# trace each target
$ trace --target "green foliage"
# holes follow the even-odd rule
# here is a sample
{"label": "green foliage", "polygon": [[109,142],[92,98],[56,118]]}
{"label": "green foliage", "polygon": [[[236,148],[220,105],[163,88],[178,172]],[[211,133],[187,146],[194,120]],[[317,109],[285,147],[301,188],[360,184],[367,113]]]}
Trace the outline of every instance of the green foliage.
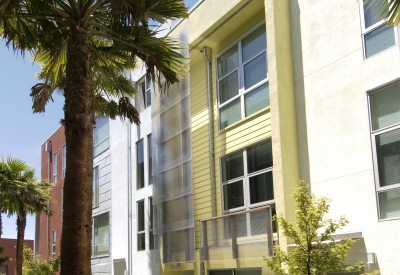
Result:
{"label": "green foliage", "polygon": [[372,10],[373,13],[375,13],[375,16],[380,18],[381,19],[385,19],[389,22],[386,23],[389,25],[395,26],[400,24],[400,0],[389,0],[390,4],[388,4],[388,0],[365,0],[364,3],[365,3],[367,8]]}
{"label": "green foliage", "polygon": [[[0,257],[0,265],[1,267],[3,263],[9,260],[10,260],[10,258],[6,256],[7,257]],[[0,246],[0,253],[1,255],[4,251],[4,247],[2,246]]]}
{"label": "green foliage", "polygon": [[[325,274],[328,272],[343,271],[343,266],[348,252],[355,241],[351,239],[346,239],[339,243],[332,236],[335,232],[348,224],[348,220],[344,216],[340,216],[338,220],[333,220],[326,217],[330,207],[330,200],[325,197],[317,197],[313,194],[310,195],[308,185],[301,180],[292,195],[298,208],[295,213],[296,220],[295,225],[286,220],[282,214],[275,218],[283,234],[293,240],[296,245],[287,253],[280,250],[279,246],[275,246],[274,250],[276,257],[265,259],[268,265],[276,274],[283,275],[289,274],[294,275],[312,275]],[[358,264],[347,268],[347,270],[361,270],[362,265]],[[287,267],[287,270],[281,267],[281,264]]]}
{"label": "green foliage", "polygon": [[39,255],[34,255],[33,250],[26,246],[24,246],[23,253],[24,260],[23,264],[23,268],[22,275],[53,275],[57,272],[59,271],[60,263],[60,256],[57,257],[49,260],[48,261],[40,259]]}

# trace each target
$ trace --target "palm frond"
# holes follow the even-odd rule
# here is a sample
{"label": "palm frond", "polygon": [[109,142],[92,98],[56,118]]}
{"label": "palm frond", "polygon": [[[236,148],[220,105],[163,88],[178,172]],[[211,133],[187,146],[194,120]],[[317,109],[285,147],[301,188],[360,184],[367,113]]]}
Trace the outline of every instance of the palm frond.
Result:
{"label": "palm frond", "polygon": [[387,24],[390,25],[395,26],[400,24],[400,0],[365,0],[365,4],[367,8],[367,9],[371,9],[371,10],[375,15],[381,19],[387,19]]}

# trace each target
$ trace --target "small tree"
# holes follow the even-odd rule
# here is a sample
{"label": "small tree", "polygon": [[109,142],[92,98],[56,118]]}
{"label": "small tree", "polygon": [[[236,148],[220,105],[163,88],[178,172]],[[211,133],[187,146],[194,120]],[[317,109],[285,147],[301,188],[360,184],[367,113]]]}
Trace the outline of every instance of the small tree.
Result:
{"label": "small tree", "polygon": [[[4,257],[0,257],[0,265],[1,267],[3,264],[3,263],[11,259],[7,256]],[[2,246],[0,246],[0,256],[1,256],[1,253],[2,255],[4,251],[4,247]]]}
{"label": "small tree", "polygon": [[24,245],[23,254],[24,259],[23,264],[23,268],[22,275],[53,275],[57,272],[59,271],[60,263],[60,255],[55,258],[48,260],[48,261],[40,259],[39,255],[34,255],[32,249]]}
{"label": "small tree", "polygon": [[[317,197],[313,194],[309,193],[309,186],[301,180],[293,193],[294,199],[298,208],[295,213],[296,223],[294,224],[286,220],[282,214],[274,218],[278,222],[279,228],[283,234],[293,240],[296,245],[288,254],[280,249],[278,245],[273,248],[277,259],[271,258],[265,259],[268,265],[276,274],[283,275],[289,274],[294,275],[317,275],[324,274],[331,272],[343,271],[343,266],[348,252],[355,241],[351,239],[344,240],[340,243],[336,243],[333,237],[336,231],[347,225],[348,221],[344,216],[340,216],[336,221],[325,217],[330,208],[330,199],[323,197]],[[347,267],[346,270],[360,270],[362,266],[361,262],[354,265]],[[283,264],[287,266],[287,271],[279,265]]]}

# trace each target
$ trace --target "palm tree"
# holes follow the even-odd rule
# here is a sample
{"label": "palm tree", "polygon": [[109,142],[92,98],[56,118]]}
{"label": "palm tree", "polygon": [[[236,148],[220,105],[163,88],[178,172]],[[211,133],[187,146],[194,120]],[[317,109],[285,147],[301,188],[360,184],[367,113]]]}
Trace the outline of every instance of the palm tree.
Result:
{"label": "palm tree", "polygon": [[372,9],[373,12],[375,12],[375,16],[379,17],[380,19],[384,19],[384,18],[388,20],[387,24],[390,25],[395,26],[400,24],[400,0],[365,0],[365,4],[367,4],[367,7]]}
{"label": "palm tree", "polygon": [[16,275],[22,275],[23,248],[26,223],[26,218],[28,214],[39,214],[44,211],[49,216],[50,212],[47,206],[46,202],[51,200],[50,192],[52,185],[45,181],[38,181],[35,177],[34,179],[35,170],[19,159],[8,157],[6,161],[3,157],[0,161],[0,198],[3,203],[3,208],[9,216],[16,214],[17,216],[17,223],[16,268]]}
{"label": "palm tree", "polygon": [[[157,80],[160,86],[162,77],[166,87],[178,81],[180,74],[185,68],[184,57],[176,51],[182,48],[178,41],[167,38],[157,38],[157,32],[149,28],[149,19],[163,23],[167,19],[174,19],[187,16],[187,10],[182,0],[8,0],[0,2],[0,34],[13,49],[23,53],[27,50],[33,52],[35,57],[48,54],[51,60],[43,71],[44,83],[34,87],[32,91],[34,98],[34,112],[43,112],[45,103],[50,100],[54,87],[51,82],[56,81],[61,59],[65,59],[65,72],[64,95],[65,99],[64,118],[67,152],[66,159],[66,172],[64,184],[64,199],[63,236],[61,247],[61,275],[74,274],[91,274],[90,258],[91,254],[91,211],[93,152],[93,132],[96,98],[93,80],[96,74],[92,57],[99,61],[99,65],[112,76],[112,99],[119,98],[119,108],[123,117],[135,122],[135,110],[126,99],[129,95],[117,81],[119,66],[115,67],[116,62],[124,64],[125,68],[131,68],[141,60],[145,66],[148,79]],[[110,60],[110,56],[119,58]]]}

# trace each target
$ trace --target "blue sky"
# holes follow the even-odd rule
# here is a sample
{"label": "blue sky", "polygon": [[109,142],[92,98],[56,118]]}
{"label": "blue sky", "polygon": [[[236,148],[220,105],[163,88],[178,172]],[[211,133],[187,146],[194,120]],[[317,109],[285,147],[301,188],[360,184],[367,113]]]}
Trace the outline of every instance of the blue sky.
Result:
{"label": "blue sky", "polygon": [[[38,82],[34,75],[39,71],[39,67],[35,64],[30,63],[29,56],[24,57],[13,53],[12,49],[6,48],[4,42],[0,40],[0,156],[6,157],[9,156],[21,158],[29,164],[36,168],[36,176],[40,179],[40,165],[41,159],[40,152],[40,148],[43,143],[60,125],[60,121],[63,117],[62,107],[64,103],[62,96],[56,94],[53,98],[55,102],[51,102],[47,104],[45,113],[37,114],[32,114],[32,101],[30,95],[30,88]],[[16,238],[16,232],[15,217],[8,218],[3,214],[3,238]],[[26,239],[34,239],[34,217],[30,216],[28,220],[25,236]],[[190,8],[199,0],[185,0],[186,5]]]}

